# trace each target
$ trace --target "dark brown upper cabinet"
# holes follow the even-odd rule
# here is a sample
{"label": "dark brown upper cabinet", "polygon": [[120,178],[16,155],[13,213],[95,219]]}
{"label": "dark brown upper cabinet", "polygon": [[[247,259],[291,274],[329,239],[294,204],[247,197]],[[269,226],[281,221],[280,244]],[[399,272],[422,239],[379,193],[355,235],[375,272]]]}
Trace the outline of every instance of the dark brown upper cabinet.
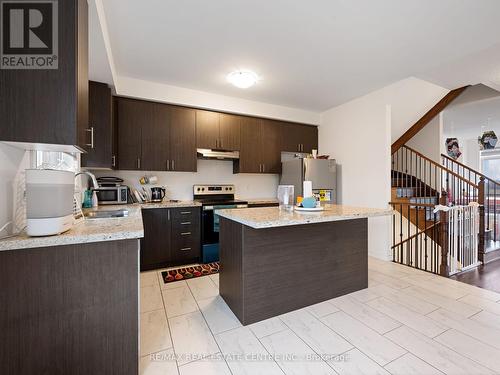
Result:
{"label": "dark brown upper cabinet", "polygon": [[173,171],[184,171],[195,172],[197,166],[196,151],[195,110],[187,108],[171,106],[164,104],[124,98],[117,98],[118,163],[121,170]]}
{"label": "dark brown upper cabinet", "polygon": [[219,140],[219,122],[220,118],[219,113],[210,111],[200,110],[196,110],[196,142],[198,148],[209,149],[217,149]]}
{"label": "dark brown upper cabinet", "polygon": [[237,151],[240,149],[240,126],[241,116],[227,114],[210,111],[200,110],[196,110],[196,130],[197,148]]}
{"label": "dark brown upper cabinet", "polygon": [[226,150],[236,151],[240,150],[240,139],[241,135],[240,128],[241,116],[234,115],[221,113],[220,115],[219,142],[219,148]]}
{"label": "dark brown upper cabinet", "polygon": [[240,158],[234,162],[234,173],[260,173],[279,174],[281,171],[281,161],[280,138],[281,134],[279,122],[270,120],[261,119],[246,117],[241,117],[241,141]]}
{"label": "dark brown upper cabinet", "polygon": [[130,99],[118,98],[116,107],[118,160],[119,169],[124,170],[141,170],[142,146],[142,124],[150,119],[148,114],[149,110],[148,103],[143,101]]}
{"label": "dark brown upper cabinet", "polygon": [[171,118],[170,125],[170,159],[171,161],[169,166],[172,171],[196,172],[197,168],[196,139],[196,133],[195,110],[189,108],[170,106],[171,111],[170,114]]}
{"label": "dark brown upper cabinet", "polygon": [[112,109],[112,94],[108,84],[90,81],[89,84],[89,142],[85,147],[86,153],[83,153],[81,160],[82,167],[93,168],[106,168],[110,169],[114,167],[113,146],[113,132]]}
{"label": "dark brown upper cabinet", "polygon": [[139,164],[139,169],[151,171],[158,171],[169,170],[170,156],[170,106],[158,103],[146,102],[144,117],[141,128],[141,156]]}
{"label": "dark brown upper cabinet", "polygon": [[261,162],[261,120],[256,118],[243,117],[240,124],[241,128],[241,139],[240,156],[239,160],[234,161],[233,167],[235,173],[261,173],[262,169]]}
{"label": "dark brown upper cabinet", "polygon": [[71,145],[76,145],[84,148],[89,141],[88,126],[88,10],[87,0],[67,0],[56,2],[58,9],[58,69],[0,69],[0,141],[5,141]]}
{"label": "dark brown upper cabinet", "polygon": [[281,156],[280,141],[281,133],[280,122],[276,121],[263,119],[261,122],[261,147],[262,155],[261,159],[262,163],[262,173],[278,174],[281,173]]}
{"label": "dark brown upper cabinet", "polygon": [[318,149],[318,130],[316,126],[305,125],[292,123],[287,123],[281,122],[281,151],[311,153],[313,149]]}

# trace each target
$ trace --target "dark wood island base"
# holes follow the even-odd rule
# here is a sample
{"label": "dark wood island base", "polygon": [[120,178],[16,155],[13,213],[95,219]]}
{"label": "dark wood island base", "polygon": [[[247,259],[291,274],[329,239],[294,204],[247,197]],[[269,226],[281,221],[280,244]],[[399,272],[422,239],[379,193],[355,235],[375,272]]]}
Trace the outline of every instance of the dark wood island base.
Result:
{"label": "dark wood island base", "polygon": [[249,324],[369,287],[368,286],[368,234],[367,229],[368,219],[364,218],[309,224],[256,229],[226,218],[220,217],[220,294],[243,325]]}

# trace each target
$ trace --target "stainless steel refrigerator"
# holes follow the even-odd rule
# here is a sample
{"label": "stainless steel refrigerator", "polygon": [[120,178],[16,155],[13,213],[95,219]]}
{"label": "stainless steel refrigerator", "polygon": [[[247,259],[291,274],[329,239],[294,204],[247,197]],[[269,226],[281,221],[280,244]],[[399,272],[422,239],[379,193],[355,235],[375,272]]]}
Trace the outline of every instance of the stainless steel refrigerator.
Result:
{"label": "stainless steel refrigerator", "polygon": [[312,181],[313,194],[319,198],[321,202],[337,204],[337,187],[336,164],[334,159],[323,160],[325,159],[298,158],[282,162],[282,173],[280,179],[280,185],[294,185],[294,197],[303,196],[303,181]]}

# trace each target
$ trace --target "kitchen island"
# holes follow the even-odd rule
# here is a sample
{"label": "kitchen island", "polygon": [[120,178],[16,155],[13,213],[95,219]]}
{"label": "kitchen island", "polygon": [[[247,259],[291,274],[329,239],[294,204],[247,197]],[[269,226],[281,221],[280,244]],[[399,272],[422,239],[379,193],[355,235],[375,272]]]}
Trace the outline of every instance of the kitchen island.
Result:
{"label": "kitchen island", "polygon": [[281,211],[278,207],[223,210],[216,211],[220,218],[220,294],[242,324],[246,325],[362,289],[368,287],[368,217],[391,215],[392,209],[382,209],[360,208],[338,205],[327,205],[324,211],[316,212],[291,212]]}

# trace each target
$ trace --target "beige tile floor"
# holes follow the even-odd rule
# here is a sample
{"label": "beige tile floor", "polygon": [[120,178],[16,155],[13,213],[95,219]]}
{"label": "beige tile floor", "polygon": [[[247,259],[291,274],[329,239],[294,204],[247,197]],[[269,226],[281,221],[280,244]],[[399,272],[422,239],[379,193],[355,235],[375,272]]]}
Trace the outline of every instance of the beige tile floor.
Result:
{"label": "beige tile floor", "polygon": [[158,271],[141,273],[141,299],[140,372],[145,375],[242,374],[392,374],[396,375],[419,374],[500,374],[500,294],[395,264],[369,258],[369,285],[367,289],[244,327],[238,321],[218,293],[218,275],[164,285]]}

